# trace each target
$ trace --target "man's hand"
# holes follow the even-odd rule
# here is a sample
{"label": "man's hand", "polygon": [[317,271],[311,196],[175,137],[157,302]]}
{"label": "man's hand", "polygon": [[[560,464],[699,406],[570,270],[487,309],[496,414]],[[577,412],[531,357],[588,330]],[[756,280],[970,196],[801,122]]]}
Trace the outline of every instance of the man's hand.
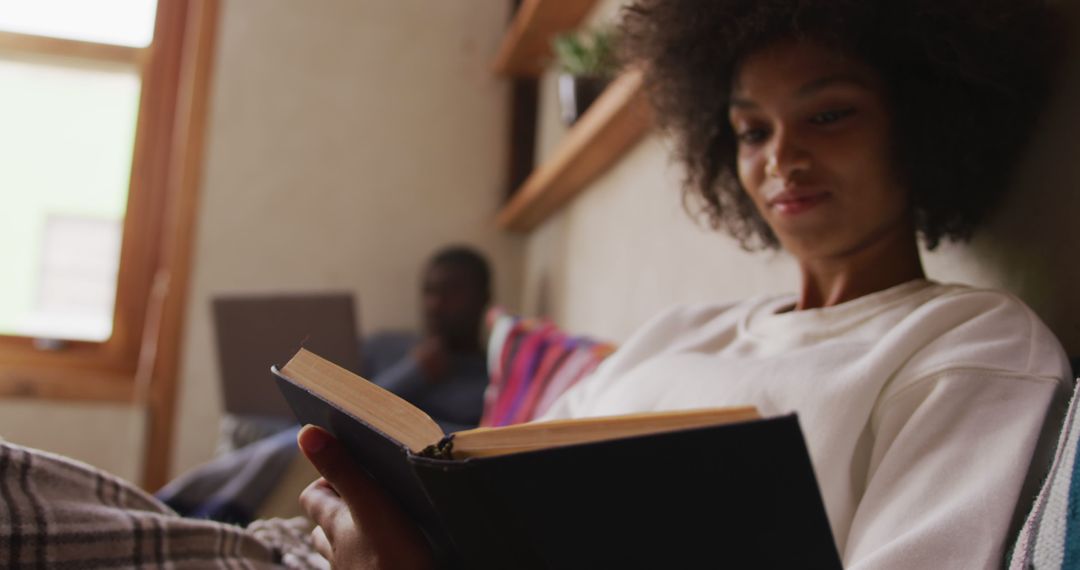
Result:
{"label": "man's hand", "polygon": [[450,355],[442,339],[435,336],[427,336],[412,349],[412,356],[416,360],[428,383],[437,383],[443,379],[449,371]]}
{"label": "man's hand", "polygon": [[429,546],[415,525],[367,474],[353,464],[340,444],[322,429],[308,425],[298,433],[298,443],[303,453],[323,476],[305,489],[300,496],[300,503],[317,527],[312,533],[316,550],[336,568],[381,569],[427,569],[433,566]]}

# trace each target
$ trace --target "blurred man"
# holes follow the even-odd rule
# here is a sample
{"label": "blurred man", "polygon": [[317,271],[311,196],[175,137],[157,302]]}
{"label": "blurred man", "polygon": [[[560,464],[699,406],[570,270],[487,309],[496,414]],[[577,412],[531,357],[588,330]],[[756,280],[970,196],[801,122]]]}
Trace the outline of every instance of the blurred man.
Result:
{"label": "blurred man", "polygon": [[481,417],[484,390],[488,381],[482,334],[484,312],[490,300],[490,270],[483,256],[470,248],[455,246],[440,250],[428,262],[421,281],[423,334],[384,333],[373,336],[365,342],[363,353],[363,375],[424,410],[444,428],[449,431],[475,426]]}
{"label": "blurred man", "polygon": [[[490,298],[490,272],[487,262],[479,253],[465,247],[451,247],[439,251],[427,263],[421,283],[423,330],[421,334],[388,332],[374,335],[364,343],[362,373],[368,379],[396,393],[426,412],[448,432],[476,426],[482,414],[483,396],[488,380],[482,335],[483,315]],[[216,459],[179,477],[157,493],[157,497],[182,515],[245,525],[254,518],[297,456],[296,436],[299,426],[295,426]],[[297,460],[310,473],[305,483],[316,476],[306,460]],[[273,513],[276,517],[301,514],[297,511]]]}

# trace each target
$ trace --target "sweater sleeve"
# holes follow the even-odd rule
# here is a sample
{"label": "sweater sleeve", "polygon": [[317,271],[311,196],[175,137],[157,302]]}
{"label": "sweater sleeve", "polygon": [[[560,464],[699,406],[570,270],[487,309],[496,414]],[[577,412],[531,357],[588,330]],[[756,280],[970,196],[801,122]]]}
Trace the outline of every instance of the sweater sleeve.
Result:
{"label": "sweater sleeve", "polygon": [[1060,379],[976,368],[943,370],[912,382],[880,403],[871,424],[873,443],[865,488],[845,543],[844,562],[849,569],[976,568],[1001,568],[1011,520],[1049,409],[1064,393]]}

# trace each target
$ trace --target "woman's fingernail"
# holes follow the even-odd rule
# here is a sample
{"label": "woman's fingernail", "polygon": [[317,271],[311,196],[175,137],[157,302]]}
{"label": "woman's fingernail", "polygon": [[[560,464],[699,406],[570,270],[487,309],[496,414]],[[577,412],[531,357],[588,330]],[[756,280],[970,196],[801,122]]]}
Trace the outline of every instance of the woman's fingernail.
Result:
{"label": "woman's fingernail", "polygon": [[329,442],[329,435],[321,429],[312,425],[307,425],[298,433],[298,443],[303,450],[309,453],[317,453],[325,448]]}

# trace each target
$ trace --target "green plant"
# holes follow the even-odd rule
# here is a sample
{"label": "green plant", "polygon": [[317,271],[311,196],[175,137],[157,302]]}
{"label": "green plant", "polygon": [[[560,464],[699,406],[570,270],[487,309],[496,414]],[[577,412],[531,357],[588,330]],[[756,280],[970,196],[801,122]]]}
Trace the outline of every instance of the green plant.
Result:
{"label": "green plant", "polygon": [[616,38],[614,30],[609,28],[579,30],[561,34],[553,39],[553,48],[560,70],[575,76],[589,76],[608,77],[614,74],[617,66],[616,53]]}

